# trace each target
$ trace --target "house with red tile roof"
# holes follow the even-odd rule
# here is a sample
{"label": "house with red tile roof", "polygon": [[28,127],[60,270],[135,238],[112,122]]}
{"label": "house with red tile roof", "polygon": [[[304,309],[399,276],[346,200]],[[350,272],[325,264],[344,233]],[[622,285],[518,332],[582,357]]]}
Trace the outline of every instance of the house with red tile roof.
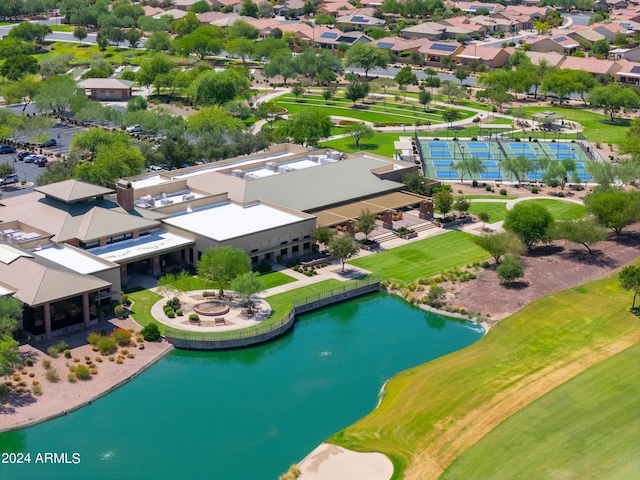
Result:
{"label": "house with red tile roof", "polygon": [[615,81],[624,85],[629,85],[640,86],[640,63],[636,62],[632,62],[624,59],[618,60],[615,62],[620,66],[620,70],[615,73]]}
{"label": "house with red tile roof", "polygon": [[426,62],[431,65],[440,65],[443,58],[448,57],[456,58],[458,54],[462,53],[465,48],[464,46],[457,42],[427,41],[418,50],[418,51]]}
{"label": "house with red tile roof", "polygon": [[373,43],[380,48],[387,50],[399,56],[402,52],[411,51],[417,51],[424,42],[421,40],[409,40],[399,37],[393,36],[391,37],[385,37],[378,40],[374,40]]}
{"label": "house with red tile roof", "polygon": [[569,36],[565,35],[551,37],[544,35],[529,35],[522,39],[522,44],[527,44],[531,46],[531,51],[542,52],[548,52],[552,51],[566,55],[570,55],[579,48],[578,42]]}
{"label": "house with red tile roof", "polygon": [[623,68],[616,61],[602,60],[595,57],[573,57],[567,56],[560,64],[558,68],[576,70],[582,70],[586,71],[595,77],[602,75],[614,75]]}
{"label": "house with red tile roof", "polygon": [[467,45],[462,52],[456,55],[457,60],[462,64],[466,65],[475,60],[484,65],[491,68],[499,68],[508,63],[510,55],[508,51],[503,48],[498,48],[479,45]]}

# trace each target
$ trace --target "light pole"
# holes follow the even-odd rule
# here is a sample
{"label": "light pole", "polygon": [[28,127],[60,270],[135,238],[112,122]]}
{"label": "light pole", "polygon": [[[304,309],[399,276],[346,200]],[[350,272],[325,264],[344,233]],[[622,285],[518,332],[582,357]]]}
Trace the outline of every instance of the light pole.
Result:
{"label": "light pole", "polygon": [[58,143],[59,147],[59,155],[61,159],[62,157],[62,146],[61,135],[59,134],[57,134]]}

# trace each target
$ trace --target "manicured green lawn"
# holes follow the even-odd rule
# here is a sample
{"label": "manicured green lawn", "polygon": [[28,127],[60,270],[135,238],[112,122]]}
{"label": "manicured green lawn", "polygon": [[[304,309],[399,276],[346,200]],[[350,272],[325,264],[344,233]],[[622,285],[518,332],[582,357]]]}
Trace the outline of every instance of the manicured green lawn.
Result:
{"label": "manicured green lawn", "polygon": [[504,203],[486,202],[476,202],[472,201],[470,207],[469,212],[477,216],[481,212],[485,212],[489,214],[489,221],[486,223],[493,223],[501,221],[505,219],[507,213],[506,204],[506,200]]}
{"label": "manicured green lawn", "polygon": [[[629,119],[617,119],[617,123],[613,124],[609,124],[609,117],[601,114],[579,109],[554,106],[552,107],[545,106],[541,107],[525,107],[529,119],[531,114],[538,113],[549,110],[566,116],[566,120],[579,122],[584,128],[583,134],[589,141],[605,143],[620,144],[624,139],[629,126]],[[554,135],[548,133],[546,138],[554,138]],[[562,138],[570,138],[567,136],[562,134]],[[534,132],[537,134],[541,132]]]}
{"label": "manicured green lawn", "polygon": [[517,198],[518,197],[506,195],[507,196],[491,194],[485,195],[484,195],[478,194],[480,195],[464,195],[464,198],[469,200],[480,199],[490,199],[509,200]]}
{"label": "manicured green lawn", "polygon": [[135,321],[144,327],[145,326],[151,323],[157,323],[162,333],[164,332],[164,326],[155,321],[155,320],[151,314],[151,307],[162,298],[162,296],[153,292],[152,291],[138,288],[124,290],[134,304],[131,307],[131,315]]}
{"label": "manicured green lawn", "polygon": [[[364,151],[373,153],[388,157],[393,157],[395,152],[394,143],[403,133],[376,132],[373,137],[360,140],[359,146],[355,148],[355,142],[352,137],[347,137],[326,141],[320,144],[321,147],[327,147],[342,151],[349,153]],[[343,133],[341,130],[335,133],[338,135]],[[409,136],[411,133],[407,133]]]}
{"label": "manicured green lawn", "polygon": [[285,274],[280,272],[271,272],[265,274],[259,275],[258,280],[263,284],[265,289],[271,288],[282,285],[297,281],[296,279]]}
{"label": "manicured green lawn", "polygon": [[513,121],[511,119],[499,117],[489,122],[486,122],[486,124],[495,124],[512,125],[513,123]]}
{"label": "manicured green lawn", "polygon": [[440,479],[447,480],[470,478],[512,479],[553,478],[555,472],[566,472],[561,478],[640,478],[640,418],[638,408],[640,393],[640,343],[599,363],[544,396],[517,413],[493,430],[459,457]]}
{"label": "manicured green lawn", "polygon": [[582,205],[550,199],[538,199],[534,200],[528,200],[528,202],[539,204],[545,206],[556,220],[571,220],[583,217],[585,213],[585,207]]}
{"label": "manicured green lawn", "polygon": [[458,267],[484,260],[488,258],[487,254],[472,242],[472,235],[457,231],[452,231],[385,251],[350,261],[349,263],[371,271],[385,280],[390,280],[408,283],[435,275],[454,267]]}
{"label": "manicured green lawn", "polygon": [[[553,375],[565,375],[567,379],[581,372],[585,363],[597,352],[606,357],[609,345],[623,341],[632,344],[640,342],[640,319],[629,312],[632,295],[619,287],[615,275],[537,300],[495,326],[485,337],[465,349],[400,373],[389,381],[384,398],[378,408],[353,425],[333,436],[329,441],[357,451],[377,451],[388,455],[395,466],[393,479],[401,479],[410,468],[414,478],[434,478],[487,432],[509,418],[509,411],[516,412],[554,388]],[[581,433],[599,439],[584,449],[560,446],[558,454],[568,460],[588,462],[599,478],[635,478],[639,475],[602,476],[600,468],[607,469],[617,457],[610,458],[602,466],[596,462],[605,454],[595,454],[594,464],[588,454],[609,441],[621,446],[619,467],[638,473],[638,461],[632,466],[624,463],[634,448],[637,461],[637,415],[635,430],[621,430],[622,443],[612,437],[618,434],[604,429],[605,421],[595,424],[588,422],[601,414],[603,419],[610,414],[594,407],[601,397],[593,391],[585,395],[596,397],[593,403],[583,400],[591,410],[580,409],[580,415],[584,415]],[[553,438],[543,436],[545,431],[550,432],[565,409],[539,410],[543,415],[539,433],[548,445],[532,452],[527,464],[543,463],[547,460],[542,455],[554,448]],[[520,477],[512,477],[510,471],[505,477],[477,474],[460,475],[454,478],[584,478],[589,475],[565,473],[560,477],[558,471],[548,471],[546,475],[531,474]],[[502,430],[505,445],[518,448],[517,440],[532,430],[531,425],[514,422],[518,428]],[[628,369],[620,370],[608,369],[616,379],[630,375]],[[619,391],[612,402],[627,403],[627,393]],[[514,465],[519,461],[526,462],[523,457],[516,454],[513,458]],[[617,425],[629,416],[618,417],[613,413]],[[566,415],[577,419],[578,414],[567,410]],[[605,403],[614,413],[619,409]],[[579,399],[563,399],[570,404]],[[631,397],[637,401],[637,395],[630,391]],[[522,426],[525,432],[515,432]],[[608,434],[598,438],[598,432]],[[495,461],[513,461],[507,458]]]}
{"label": "manicured green lawn", "polygon": [[50,25],[51,30],[54,32],[72,32],[74,31],[76,27],[71,26],[67,25]]}

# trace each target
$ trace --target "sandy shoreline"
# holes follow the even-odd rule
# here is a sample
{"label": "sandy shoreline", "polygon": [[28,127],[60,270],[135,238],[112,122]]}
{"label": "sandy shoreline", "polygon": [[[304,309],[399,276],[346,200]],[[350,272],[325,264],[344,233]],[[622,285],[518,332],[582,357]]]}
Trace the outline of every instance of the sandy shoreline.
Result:
{"label": "sandy shoreline", "polygon": [[[136,346],[125,347],[135,358],[125,358],[122,364],[109,361],[107,356],[102,356],[86,343],[87,331],[76,335],[76,347],[71,339],[64,339],[71,345],[72,359],[67,359],[60,353],[56,359],[48,356],[43,345],[22,345],[19,351],[33,358],[35,365],[20,370],[20,382],[26,382],[25,392],[19,393],[14,390],[3,398],[0,408],[0,433],[28,427],[66,414],[83,407],[118,388],[137,376],[158,361],[172,350],[173,346],[167,341],[144,342],[145,349],[141,350]],[[98,367],[98,374],[85,381],[78,380],[72,383],[67,380],[70,365],[86,365],[86,355]],[[118,327],[140,331],[141,327],[130,318],[125,320],[114,320],[110,322]],[[51,382],[45,378],[46,369],[42,366],[43,360],[48,360],[52,363],[49,370],[56,370],[60,378],[58,382]],[[42,394],[38,396],[31,393],[34,380],[38,382],[42,390]],[[12,382],[15,388],[17,383],[11,376],[2,380]],[[96,357],[101,357],[102,362],[96,361]],[[74,362],[74,357],[81,361]]]}

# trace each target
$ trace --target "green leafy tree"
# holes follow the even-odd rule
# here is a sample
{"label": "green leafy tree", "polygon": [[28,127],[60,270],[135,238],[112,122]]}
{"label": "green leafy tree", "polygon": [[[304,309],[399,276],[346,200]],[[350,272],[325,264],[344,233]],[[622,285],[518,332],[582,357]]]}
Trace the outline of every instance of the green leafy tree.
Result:
{"label": "green leafy tree", "polygon": [[13,337],[18,325],[18,320],[22,318],[23,312],[23,303],[19,300],[13,297],[8,296],[0,297],[0,337],[5,336]]}
{"label": "green leafy tree", "polygon": [[241,8],[238,15],[256,18],[260,17],[258,5],[251,0],[243,0]]}
{"label": "green leafy tree", "polygon": [[258,7],[259,17],[262,18],[271,18],[273,11],[273,5],[267,0],[262,0],[258,3]]}
{"label": "green leafy tree", "polygon": [[0,338],[0,375],[4,377],[11,375],[20,365],[23,362],[19,352],[19,346],[18,342],[8,335],[2,335]]}
{"label": "green leafy tree", "polygon": [[593,192],[585,198],[585,205],[588,212],[595,216],[598,222],[602,225],[613,230],[617,236],[621,234],[623,229],[636,222],[640,219],[640,197],[633,192],[629,192],[613,188],[607,188],[609,189]]}
{"label": "green leafy tree", "polygon": [[211,8],[210,4],[205,0],[199,0],[199,1],[193,4],[189,9],[189,11],[195,13],[197,16],[197,14],[209,12]]}
{"label": "green leafy tree", "polygon": [[515,157],[508,157],[503,160],[501,165],[504,170],[514,175],[518,183],[523,182],[526,178],[527,173],[533,170],[533,161],[530,159],[522,155]]}
{"label": "green leafy tree", "polygon": [[481,159],[473,157],[469,158],[466,158],[460,161],[453,163],[452,161],[452,168],[459,173],[462,182],[464,182],[465,175],[469,175],[470,177],[477,176],[486,170],[486,168],[483,164]]}
{"label": "green leafy tree", "polygon": [[368,125],[364,123],[357,122],[347,125],[345,128],[346,133],[354,139],[355,143],[355,148],[358,148],[360,144],[360,140],[373,137],[375,135],[375,131]]}
{"label": "green leafy tree", "polygon": [[59,115],[63,114],[70,109],[72,104],[76,99],[81,98],[86,101],[86,96],[84,90],[80,89],[73,78],[66,76],[53,76],[48,78],[43,82],[39,92],[34,99],[36,107],[41,111],[51,111]]}
{"label": "green leafy tree", "polygon": [[23,113],[26,108],[34,99],[40,89],[40,82],[37,82],[33,76],[26,76],[15,82],[6,85],[2,91],[3,96],[8,104],[22,103],[24,104],[22,110]]}
{"label": "green leafy tree", "polygon": [[287,50],[285,51],[278,51],[272,56],[267,64],[264,65],[263,74],[266,78],[272,78],[280,75],[283,79],[283,82],[286,87],[287,83],[287,79],[296,77],[296,71],[294,66],[291,52]]}
{"label": "green leafy tree", "polygon": [[463,197],[465,196],[460,196],[454,200],[453,209],[461,214],[464,214],[468,212],[470,208],[470,201],[465,198]]}
{"label": "green leafy tree", "polygon": [[230,288],[239,294],[245,305],[249,304],[251,296],[264,290],[265,289],[264,284],[260,281],[256,272],[244,272],[233,279],[230,285]]}
{"label": "green leafy tree", "polygon": [[[473,237],[473,242],[492,256],[496,264],[499,264],[503,256],[508,254],[515,255],[521,255],[524,251],[523,244],[515,234],[507,231],[508,232],[492,233]],[[488,220],[488,214],[485,218]]]}
{"label": "green leafy tree", "polygon": [[79,178],[95,184],[110,188],[114,188],[116,181],[120,178],[137,175],[141,173],[145,164],[145,160],[140,150],[134,147],[130,147],[120,144],[116,144],[107,149],[103,147],[99,147],[95,156],[92,162],[86,162],[79,164],[76,170],[76,176]]}
{"label": "green leafy tree", "polygon": [[435,210],[444,216],[446,216],[451,210],[453,206],[454,200],[452,195],[449,190],[442,190],[433,195],[433,202]]}
{"label": "green leafy tree", "polygon": [[150,35],[147,39],[143,47],[148,50],[154,52],[165,52],[169,50],[171,46],[171,40],[169,34],[165,31],[157,31]]}
{"label": "green leafy tree", "polygon": [[244,250],[228,246],[214,248],[209,248],[205,251],[197,265],[198,276],[217,285],[221,296],[224,294],[224,289],[228,289],[232,281],[240,275],[250,272],[251,266],[251,260]]}
{"label": "green leafy tree", "polygon": [[131,28],[124,34],[124,37],[129,44],[130,48],[137,48],[139,42],[142,37],[142,34],[139,29]]}
{"label": "green leafy tree", "polygon": [[[239,37],[239,38],[230,39],[225,45],[225,50],[230,54],[241,58],[242,62],[246,64],[246,59],[253,53],[254,49],[254,42],[246,38]],[[250,1],[252,4],[251,0],[247,0]]]}
{"label": "green leafy tree", "polygon": [[318,226],[314,231],[313,238],[314,236],[315,241],[327,247],[331,240],[336,234],[335,230],[334,230],[327,226]]}
{"label": "green leafy tree", "polygon": [[599,224],[591,215],[580,219],[556,222],[555,226],[558,236],[572,242],[581,244],[586,248],[589,254],[592,252],[590,246],[606,239],[607,235],[606,229]]}
{"label": "green leafy tree", "polygon": [[272,130],[273,128],[273,123],[281,118],[281,112],[279,107],[273,102],[264,102],[259,104],[254,113],[257,119],[266,120],[269,125]]}
{"label": "green leafy tree", "polygon": [[171,30],[181,36],[191,33],[201,26],[201,24],[194,12],[189,12],[182,18],[174,21],[171,25]]}
{"label": "green leafy tree", "polygon": [[355,67],[363,69],[365,73],[365,77],[368,77],[368,72],[373,68],[387,68],[389,60],[389,55],[388,51],[380,48],[370,43],[365,43],[357,42],[348,49],[345,58],[345,66],[350,67]]}
{"label": "green leafy tree", "polygon": [[80,44],[82,44],[82,39],[83,41],[86,37],[87,39],[88,34],[85,28],[81,26],[79,26],[74,29],[73,34],[74,38],[78,39]]}
{"label": "green leafy tree", "polygon": [[236,20],[227,30],[227,38],[231,39],[240,38],[245,38],[251,40],[256,40],[259,35],[259,30],[248,23],[242,20]]}
{"label": "green leafy tree", "polygon": [[609,115],[612,123],[614,121],[614,117],[622,108],[630,110],[640,108],[640,97],[635,90],[616,84],[611,84],[606,86],[598,87],[593,88],[587,95],[587,101],[595,108],[599,108],[603,109],[604,113]]}
{"label": "green leafy tree", "polygon": [[409,85],[418,85],[418,80],[416,74],[412,71],[411,67],[406,66],[408,67],[404,67],[395,75],[394,80],[402,89],[402,87],[406,88]]}
{"label": "green leafy tree", "polygon": [[314,146],[318,144],[320,140],[330,136],[332,125],[329,115],[320,109],[312,108],[301,110],[296,114],[282,126],[282,133],[296,144]]}
{"label": "green leafy tree", "polygon": [[397,85],[394,79],[386,77],[379,77],[371,82],[372,86],[371,88],[376,91],[382,90],[386,95],[387,89],[392,88]]}
{"label": "green leafy tree", "polygon": [[521,202],[516,204],[512,210],[507,213],[504,223],[504,228],[515,233],[527,247],[531,247],[536,243],[549,241],[551,229],[553,225],[553,218],[546,207],[539,204],[528,202]]}
{"label": "green leafy tree", "polygon": [[18,80],[29,74],[35,74],[39,72],[39,66],[36,59],[29,55],[18,55],[7,59],[6,59],[0,68],[0,75],[13,82]]}
{"label": "green leafy tree", "polygon": [[244,124],[240,119],[232,117],[229,113],[219,106],[204,107],[197,113],[189,117],[187,121],[187,129],[189,133],[198,139],[198,150],[203,158],[212,159],[223,158],[225,146],[231,141],[231,136],[244,130]]}
{"label": "green leafy tree", "polygon": [[292,93],[295,95],[297,101],[299,96],[303,95],[305,91],[305,90],[301,83],[297,82],[298,83],[293,84],[291,88]]}
{"label": "green leafy tree", "polygon": [[426,111],[427,113],[427,106],[431,103],[432,99],[432,94],[425,89],[421,89],[419,93],[419,98],[418,96],[419,103],[423,105],[425,113]]}
{"label": "green leafy tree", "polygon": [[605,39],[602,39],[594,41],[592,46],[591,51],[594,55],[599,56],[605,57],[608,55],[610,46],[609,40]]}
{"label": "green leafy tree", "polygon": [[496,272],[498,276],[503,283],[511,283],[518,279],[522,278],[524,275],[524,269],[520,261],[517,257],[513,256],[506,256],[503,262],[497,267]]}
{"label": "green leafy tree", "polygon": [[337,87],[332,85],[325,87],[322,92],[322,96],[325,101],[325,104],[329,104],[328,103],[335,95],[337,91]]}
{"label": "green leafy tree", "polygon": [[634,265],[630,265],[623,268],[618,274],[618,278],[621,288],[628,291],[632,291],[634,294],[632,306],[632,309],[635,309],[635,303],[638,293],[640,293],[640,267]]}
{"label": "green leafy tree", "polygon": [[454,75],[460,82],[460,85],[463,85],[465,79],[466,80],[469,76],[469,75],[468,71],[460,69],[457,69]]}
{"label": "green leafy tree", "polygon": [[342,273],[344,270],[345,262],[359,253],[359,246],[350,235],[342,234],[334,236],[330,241],[328,247],[329,254],[333,257],[339,259],[342,264]]}
{"label": "green leafy tree", "polygon": [[429,192],[424,176],[419,173],[420,172],[415,171],[410,173],[405,174],[402,178],[402,182],[406,187],[408,191],[421,195],[427,195]]}
{"label": "green leafy tree", "polygon": [[369,92],[369,84],[364,82],[357,81],[353,81],[346,87],[345,92],[345,97],[353,102],[353,106],[355,107],[357,101],[365,98]]}
{"label": "green leafy tree", "polygon": [[212,70],[208,70],[201,74],[192,82],[187,91],[189,95],[197,105],[222,105],[240,96],[246,97],[249,93],[249,80],[241,71],[233,69],[226,69],[225,71],[219,72]]}
{"label": "green leafy tree", "polygon": [[366,234],[364,238],[368,240],[368,236],[375,228],[375,223],[376,217],[375,213],[370,211],[367,209],[361,211],[360,215],[356,223],[356,227],[360,233]]}

